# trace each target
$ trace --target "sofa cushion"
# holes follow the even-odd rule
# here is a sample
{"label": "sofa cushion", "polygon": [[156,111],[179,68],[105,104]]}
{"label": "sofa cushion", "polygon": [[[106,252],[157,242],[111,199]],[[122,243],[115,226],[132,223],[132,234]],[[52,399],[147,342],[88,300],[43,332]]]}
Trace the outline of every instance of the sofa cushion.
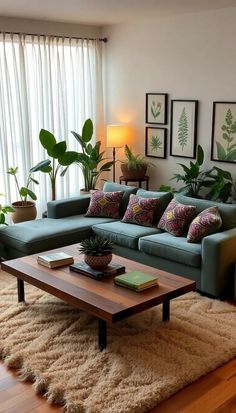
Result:
{"label": "sofa cushion", "polygon": [[236,228],[236,204],[229,204],[217,202],[210,201],[202,199],[198,199],[189,197],[179,194],[175,194],[175,199],[179,202],[183,203],[184,204],[192,205],[196,206],[196,215],[205,209],[210,207],[213,206],[217,206],[222,219],[222,225],[221,230],[224,231],[229,229]]}
{"label": "sofa cushion", "polygon": [[83,239],[90,236],[92,232],[91,226],[96,223],[101,223],[113,221],[112,219],[106,218],[94,218],[84,217],[84,215],[65,217],[67,218],[53,219],[49,218],[27,221],[13,225],[9,225],[8,227],[0,229],[0,234],[1,242],[4,244],[5,248],[9,250],[8,255],[11,258],[10,249],[21,251],[22,255],[26,255],[48,250],[50,249],[68,245],[79,242]]}
{"label": "sofa cushion", "polygon": [[135,224],[145,226],[152,226],[153,222],[154,213],[159,201],[157,198],[145,198],[137,196],[131,193],[129,203],[127,207],[126,211],[122,220],[122,222]]}
{"label": "sofa cushion", "polygon": [[115,218],[113,219],[119,218],[119,211],[121,202],[123,195],[123,191],[110,192],[96,191],[91,194],[91,198],[89,206],[85,216],[92,217],[102,217]]}
{"label": "sofa cushion", "polygon": [[185,205],[180,203],[173,199],[167,207],[158,224],[158,228],[168,232],[175,236],[181,236],[183,233],[186,227],[191,220],[195,212],[196,207],[189,205]]}
{"label": "sofa cushion", "polygon": [[164,192],[150,191],[142,189],[137,190],[137,195],[142,197],[145,198],[158,198],[159,200],[158,206],[154,214],[154,219],[153,221],[156,225],[159,221],[169,203],[172,199],[174,195],[170,192]]}
{"label": "sofa cushion", "polygon": [[177,262],[189,266],[199,268],[201,265],[201,244],[193,244],[187,243],[187,238],[183,236],[177,238],[172,235],[168,233],[161,233],[140,238],[139,243],[139,249],[144,252],[148,254],[166,259],[172,261]]}
{"label": "sofa cushion", "polygon": [[103,189],[104,192],[108,192],[123,191],[123,196],[120,207],[120,215],[122,218],[126,210],[129,200],[130,194],[136,194],[138,188],[133,186],[122,185],[117,183],[111,182],[105,182]]}
{"label": "sofa cushion", "polygon": [[222,224],[222,220],[217,207],[214,206],[206,209],[199,213],[190,224],[188,231],[187,237],[187,241],[191,243],[198,242],[202,240],[202,238],[206,236],[214,233],[218,231]]}
{"label": "sofa cushion", "polygon": [[138,241],[140,237],[147,235],[154,234],[160,232],[157,228],[150,227],[146,227],[134,224],[124,223],[120,221],[115,221],[117,222],[112,222],[104,224],[93,225],[93,232],[100,236],[104,237],[119,245],[130,248],[134,249],[138,249]]}

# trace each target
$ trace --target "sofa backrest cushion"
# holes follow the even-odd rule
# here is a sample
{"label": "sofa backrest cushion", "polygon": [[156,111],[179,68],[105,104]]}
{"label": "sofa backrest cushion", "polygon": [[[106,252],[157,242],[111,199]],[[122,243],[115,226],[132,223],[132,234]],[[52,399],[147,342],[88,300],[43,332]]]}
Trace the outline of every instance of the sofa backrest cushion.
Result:
{"label": "sofa backrest cushion", "polygon": [[136,194],[138,188],[133,186],[122,185],[117,183],[106,181],[103,187],[103,191],[106,192],[112,192],[119,191],[123,191],[123,196],[120,207],[120,215],[122,218],[124,214],[127,208],[127,207],[129,200],[130,194]]}
{"label": "sofa backrest cushion", "polygon": [[159,221],[169,203],[172,199],[174,195],[170,192],[166,192],[150,191],[142,189],[138,189],[137,194],[138,196],[146,198],[158,198],[159,200],[158,205],[154,214],[153,223],[156,225]]}
{"label": "sofa backrest cushion", "polygon": [[196,207],[191,205],[187,205],[180,203],[174,199],[172,199],[162,216],[158,224],[158,228],[170,233],[175,236],[182,236],[187,226],[192,219],[195,213]]}
{"label": "sofa backrest cushion", "polygon": [[196,214],[194,215],[197,215],[205,209],[210,207],[213,206],[217,206],[222,220],[222,225],[221,230],[224,231],[229,229],[236,228],[236,204],[229,204],[210,201],[209,200],[192,198],[184,195],[179,194],[175,194],[175,199],[179,202],[183,204],[191,205],[196,206]]}

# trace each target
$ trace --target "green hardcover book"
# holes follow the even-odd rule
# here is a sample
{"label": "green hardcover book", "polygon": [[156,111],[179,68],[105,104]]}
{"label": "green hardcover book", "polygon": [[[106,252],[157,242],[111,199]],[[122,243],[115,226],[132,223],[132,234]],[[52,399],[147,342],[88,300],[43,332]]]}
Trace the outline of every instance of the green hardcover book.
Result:
{"label": "green hardcover book", "polygon": [[158,282],[157,278],[151,275],[137,271],[132,271],[134,272],[129,272],[122,275],[116,276],[114,279],[115,284],[133,289],[137,291],[141,291],[147,288],[154,286],[158,284]]}

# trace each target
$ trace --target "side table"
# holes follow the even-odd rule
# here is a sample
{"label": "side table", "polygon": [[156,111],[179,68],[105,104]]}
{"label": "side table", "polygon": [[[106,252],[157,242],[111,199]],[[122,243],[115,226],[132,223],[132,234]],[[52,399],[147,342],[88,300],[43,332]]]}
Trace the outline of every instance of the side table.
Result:
{"label": "side table", "polygon": [[121,185],[122,181],[125,182],[126,185],[128,185],[128,182],[138,182],[139,186],[139,188],[142,188],[142,182],[145,182],[146,184],[146,190],[149,190],[149,176],[146,176],[142,178],[130,178],[128,179],[123,176],[120,176],[119,178],[119,182]]}

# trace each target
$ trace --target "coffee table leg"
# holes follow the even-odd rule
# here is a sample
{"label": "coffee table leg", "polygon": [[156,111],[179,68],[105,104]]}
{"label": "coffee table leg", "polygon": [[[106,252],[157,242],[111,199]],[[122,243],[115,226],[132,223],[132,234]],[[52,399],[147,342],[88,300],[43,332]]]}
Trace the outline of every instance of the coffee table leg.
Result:
{"label": "coffee table leg", "polygon": [[166,301],[164,301],[163,304],[163,315],[162,320],[165,321],[169,321],[170,315],[170,301],[168,300]]}
{"label": "coffee table leg", "polygon": [[103,319],[98,319],[98,342],[100,351],[102,351],[106,348],[107,334],[107,325],[106,321],[102,320]]}
{"label": "coffee table leg", "polygon": [[18,296],[18,302],[23,302],[25,301],[24,286],[24,281],[18,278],[17,280]]}

